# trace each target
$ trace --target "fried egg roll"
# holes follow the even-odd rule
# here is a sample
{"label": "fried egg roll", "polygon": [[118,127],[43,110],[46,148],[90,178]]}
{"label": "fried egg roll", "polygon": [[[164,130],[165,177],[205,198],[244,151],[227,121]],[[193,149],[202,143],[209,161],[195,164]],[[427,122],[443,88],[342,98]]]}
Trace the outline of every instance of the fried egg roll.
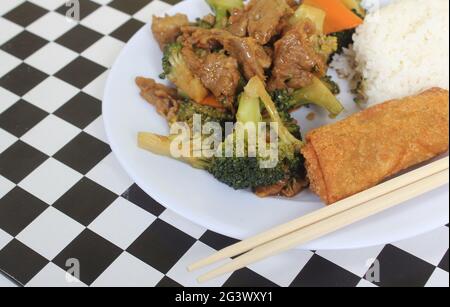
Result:
{"label": "fried egg roll", "polygon": [[403,170],[447,152],[449,147],[449,98],[448,91],[437,88],[433,88],[418,95],[396,100],[389,101],[362,111],[342,121],[313,130],[306,137],[306,144],[302,150],[305,159],[311,190],[319,196],[328,205],[372,187]]}

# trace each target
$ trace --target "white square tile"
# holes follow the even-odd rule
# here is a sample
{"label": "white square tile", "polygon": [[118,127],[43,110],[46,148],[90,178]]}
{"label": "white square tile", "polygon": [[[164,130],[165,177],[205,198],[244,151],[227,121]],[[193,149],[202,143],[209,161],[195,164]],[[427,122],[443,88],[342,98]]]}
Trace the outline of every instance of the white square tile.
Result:
{"label": "white square tile", "polygon": [[89,59],[94,62],[102,65],[108,68],[110,68],[119,54],[125,44],[118,40],[109,36],[105,36],[95,43],[81,54],[85,57]]}
{"label": "white square tile", "polygon": [[449,232],[448,227],[444,226],[428,233],[421,235],[417,237],[402,241],[393,243],[393,245],[411,254],[436,266],[438,265],[447,251],[449,247]]}
{"label": "white square tile", "polygon": [[93,168],[86,176],[87,177],[107,188],[117,194],[122,195],[133,183],[133,181],[127,174],[123,169],[113,154],[111,153],[104,159]]}
{"label": "white square tile", "polygon": [[153,14],[159,16],[164,14],[168,9],[172,7],[172,6],[167,3],[158,0],[154,0],[135,14],[134,17],[135,18],[145,23],[147,23],[151,22]]}
{"label": "white square tile", "polygon": [[16,95],[1,87],[0,88],[0,98],[1,96],[0,105],[0,113],[4,112],[6,110],[19,100],[19,97]]}
{"label": "white square tile", "polygon": [[381,252],[384,246],[376,246],[372,247],[354,250],[345,250],[323,251],[317,251],[316,253],[320,256],[328,260],[333,263],[338,265],[347,270],[360,277],[364,276],[373,264],[376,259]]}
{"label": "white square tile", "polygon": [[109,75],[110,70],[107,70],[90,83],[84,88],[83,87],[83,92],[84,92],[90,95],[99,100],[103,100],[104,91],[108,75]]}
{"label": "white square tile", "polygon": [[76,58],[79,55],[73,51],[54,42],[51,42],[33,54],[25,60],[26,63],[50,75],[54,74],[60,70]]}
{"label": "white square tile", "polygon": [[102,116],[100,116],[84,129],[84,131],[92,136],[93,136],[106,143],[108,143],[108,141],[104,127],[103,119]]}
{"label": "white square tile", "polygon": [[63,270],[54,264],[50,263],[45,267],[36,275],[33,278],[26,286],[27,287],[88,287],[80,281],[73,278],[67,278],[67,272]]}
{"label": "white square tile", "polygon": [[359,288],[377,288],[377,286],[375,284],[371,283],[368,281],[364,279],[362,279],[357,286]]}
{"label": "white square tile", "polygon": [[0,128],[0,154],[12,145],[19,139],[8,132]]}
{"label": "white square tile", "polygon": [[25,135],[20,139],[50,156],[54,155],[57,152],[65,145],[81,132],[82,130],[65,121],[51,114],[25,134]]}
{"label": "white square tile", "polygon": [[153,222],[157,218],[149,213],[126,200],[120,197],[110,206],[95,220],[87,227],[123,249],[127,249]]}
{"label": "white square tile", "polygon": [[71,168],[52,158],[50,158],[40,166],[22,181],[19,185],[21,187],[42,200],[51,205],[64,194],[82,178],[82,175],[72,169]]}
{"label": "white square tile", "polygon": [[0,174],[0,199],[6,195],[10,191],[15,187],[15,184],[10,181],[2,176]]}
{"label": "white square tile", "polygon": [[0,76],[2,76],[9,72],[16,67],[21,63],[21,60],[1,50],[0,51]]}
{"label": "white square tile", "polygon": [[29,102],[50,113],[52,113],[68,101],[77,94],[79,90],[67,83],[52,76],[51,76],[40,84],[25,95],[24,99]]}
{"label": "white square tile", "polygon": [[94,287],[154,287],[165,275],[126,252],[124,252],[113,264],[103,272],[92,285]]}
{"label": "white square tile", "polygon": [[98,32],[107,35],[111,33],[127,21],[130,17],[126,14],[119,11],[108,6],[101,7],[81,21],[81,24],[87,27],[94,29]]}
{"label": "white square tile", "polygon": [[[217,251],[199,241],[197,241],[176,264],[172,268],[167,274],[168,278],[169,277],[183,286],[188,287],[221,287],[232,274],[228,274],[224,275],[217,278],[201,284],[198,283],[196,279],[201,275],[211,270],[211,267],[207,267],[193,272],[188,272],[187,267],[193,263],[210,255]],[[218,263],[217,265],[223,264],[230,260],[225,260]]]}
{"label": "white square tile", "polygon": [[56,39],[68,31],[77,24],[73,20],[55,12],[50,12],[37,20],[27,27],[28,31],[44,38],[51,41]]}
{"label": "white square tile", "polygon": [[2,45],[14,37],[18,34],[23,31],[23,28],[16,24],[12,22],[1,17],[0,18],[0,30],[1,28],[0,35],[0,45]]}
{"label": "white square tile", "polygon": [[313,253],[309,251],[293,250],[269,258],[249,266],[250,269],[262,276],[281,286],[286,287],[290,285],[313,256]]}
{"label": "white square tile", "polygon": [[49,260],[53,259],[71,242],[83,231],[85,227],[53,207],[50,207],[45,211],[20,233],[17,237],[17,239]]}
{"label": "white square tile", "polygon": [[449,286],[449,273],[439,268],[438,267],[432,275],[429,281],[427,282],[426,287],[433,288],[448,288]]}
{"label": "white square tile", "polygon": [[9,288],[18,287],[18,285],[16,284],[11,280],[5,276],[0,273],[0,288]]}
{"label": "white square tile", "polygon": [[5,232],[1,229],[0,230],[0,250],[4,248],[13,238],[13,237]]}
{"label": "white square tile", "polygon": [[54,10],[60,7],[66,3],[67,2],[69,1],[65,0],[28,0],[31,2],[44,8],[48,10]]}
{"label": "white square tile", "polygon": [[168,223],[193,237],[193,238],[198,239],[205,233],[207,229],[196,224],[184,218],[170,210],[166,210],[158,217]]}
{"label": "white square tile", "polygon": [[3,15],[19,5],[25,1],[23,0],[3,0],[1,1],[0,2],[0,15]]}

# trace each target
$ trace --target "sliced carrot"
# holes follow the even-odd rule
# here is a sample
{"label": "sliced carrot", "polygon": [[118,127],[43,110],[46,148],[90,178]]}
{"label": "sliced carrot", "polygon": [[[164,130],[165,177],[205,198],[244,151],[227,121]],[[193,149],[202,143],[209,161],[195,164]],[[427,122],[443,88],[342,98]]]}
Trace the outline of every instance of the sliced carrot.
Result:
{"label": "sliced carrot", "polygon": [[328,34],[350,29],[355,28],[364,22],[362,19],[345,6],[341,0],[304,0],[303,3],[309,5],[314,6],[326,12],[326,15],[324,27],[324,33]]}
{"label": "sliced carrot", "polygon": [[213,95],[209,95],[204,99],[203,99],[199,104],[212,107],[215,108],[224,109],[224,105],[217,100]]}

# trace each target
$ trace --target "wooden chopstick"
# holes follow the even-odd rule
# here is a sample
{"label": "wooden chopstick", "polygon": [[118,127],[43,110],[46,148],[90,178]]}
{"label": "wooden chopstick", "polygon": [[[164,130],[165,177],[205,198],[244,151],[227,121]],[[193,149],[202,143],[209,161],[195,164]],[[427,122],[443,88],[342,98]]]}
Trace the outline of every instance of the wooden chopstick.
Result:
{"label": "wooden chopstick", "polygon": [[359,221],[388,209],[396,206],[406,201],[449,183],[449,170],[447,169],[426,177],[376,198],[373,199],[351,209],[335,215],[276,239],[258,247],[222,266],[214,270],[199,277],[198,282],[204,282],[227,273],[235,271],[255,262],[274,255],[319,238]]}
{"label": "wooden chopstick", "polygon": [[365,191],[307,215],[306,215],[245,240],[223,249],[216,253],[189,266],[187,270],[191,271],[196,270],[222,260],[239,255],[263,244],[308,226],[340,213],[344,212],[371,200],[396,190],[404,186],[411,184],[424,178],[449,168],[449,157],[446,157],[403,175],[397,177]]}

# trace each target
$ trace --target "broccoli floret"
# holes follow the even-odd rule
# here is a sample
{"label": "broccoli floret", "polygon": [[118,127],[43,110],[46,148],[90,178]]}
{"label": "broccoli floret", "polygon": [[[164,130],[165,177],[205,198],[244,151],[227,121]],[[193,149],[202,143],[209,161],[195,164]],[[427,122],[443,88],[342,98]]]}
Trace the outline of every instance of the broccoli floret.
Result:
{"label": "broccoli floret", "polygon": [[233,9],[241,9],[245,6],[243,0],[206,0],[206,1],[216,15],[216,21],[215,28],[225,28],[228,22],[229,14],[230,16],[230,11]]}
{"label": "broccoli floret", "polygon": [[[263,82],[256,77],[250,80],[239,100],[239,106],[237,118],[240,123],[256,123],[261,121],[274,122],[278,124],[278,161],[275,167],[271,168],[261,168],[260,162],[266,159],[260,157],[252,158],[217,158],[210,171],[217,179],[237,189],[266,187],[279,184],[281,182],[286,182],[285,187],[281,188],[289,190],[292,185],[305,175],[304,164],[304,160],[300,152],[303,142],[289,131],[289,126],[285,124],[284,112],[278,112],[276,107],[270,96],[266,91]],[[265,110],[264,116],[260,109],[261,104]],[[295,125],[297,129],[299,133],[299,125]],[[293,121],[289,114],[289,119]]]}
{"label": "broccoli floret", "polygon": [[340,93],[340,88],[338,84],[332,79],[332,77],[327,75],[327,76],[322,77],[321,80],[324,83],[325,87],[326,85],[333,95],[339,95]]}
{"label": "broccoli floret", "polygon": [[267,118],[270,118],[271,122],[278,123],[279,128],[278,136],[282,144],[287,144],[298,149],[303,146],[303,142],[292,135],[288,130],[284,124],[279,112],[274,102],[268,92],[266,91],[264,83],[257,77],[253,77],[248,83],[244,90],[244,92],[248,97],[253,99],[258,98],[262,103],[264,107],[267,114]]}
{"label": "broccoli floret", "polygon": [[[299,171],[303,166],[303,161],[300,152],[300,148],[303,144],[301,140],[297,138],[289,131],[289,127],[285,125],[282,116],[277,110],[272,100],[266,91],[262,82],[257,78],[252,78],[248,84],[239,100],[239,108],[237,114],[237,119],[239,123],[244,124],[252,123],[256,124],[262,121],[273,122],[278,123],[278,154],[276,166],[272,168],[262,168],[260,164],[268,158],[258,157],[216,157],[208,169],[210,173],[220,181],[236,189],[241,189],[263,187],[270,186],[276,184],[282,180],[288,180],[303,173]],[[235,140],[236,131],[227,139]],[[265,110],[265,117],[261,109],[261,104]],[[247,153],[247,147],[243,150]]]}
{"label": "broccoli floret", "polygon": [[329,34],[332,36],[336,38],[337,40],[337,46],[336,53],[341,54],[344,48],[348,48],[353,42],[353,36],[355,32],[355,29],[349,29],[340,32]]}
{"label": "broccoli floret", "polygon": [[292,117],[291,112],[298,108],[297,104],[293,102],[292,97],[292,93],[289,92],[289,90],[277,90],[273,92],[272,91],[271,95],[278,112],[284,124],[290,132],[293,135],[299,139],[303,138],[302,137],[300,128],[296,120]]}
{"label": "broccoli floret", "polygon": [[341,113],[344,109],[342,105],[333,94],[327,85],[315,76],[311,85],[297,90],[288,90],[290,89],[276,90],[271,94],[279,112],[291,112],[306,105],[313,104],[317,105],[325,109],[329,112],[331,117],[335,117]]}
{"label": "broccoli floret", "polygon": [[162,64],[164,73],[159,77],[166,78],[175,84],[180,92],[181,95],[186,96],[197,102],[202,102],[204,98],[208,95],[208,92],[201,82],[190,70],[182,55],[183,44],[179,43],[173,43],[168,45],[167,45],[164,51],[164,55],[162,60]]}
{"label": "broccoli floret", "polygon": [[[147,150],[155,154],[168,157],[173,158],[171,151],[171,145],[174,138],[171,136],[164,136],[152,133],[144,132],[140,132],[138,135],[138,144],[140,148]],[[209,159],[203,158],[196,158],[192,156],[190,157],[179,157],[175,159],[185,162],[189,164],[193,167],[199,169],[206,169],[209,164]]]}
{"label": "broccoli floret", "polygon": [[[278,150],[278,163],[273,168],[265,168],[261,167],[261,162],[267,159],[258,156],[254,157],[249,157],[247,143],[243,150],[245,157],[237,156],[236,151],[232,157],[226,157],[224,153],[221,157],[216,157],[208,169],[213,176],[220,181],[236,189],[242,189],[253,188],[272,185],[288,177],[293,176],[290,172],[294,167],[290,166],[293,164],[297,165],[296,157],[292,153],[294,146],[290,140],[286,140],[280,133],[280,141]],[[239,103],[239,108],[237,114],[237,119],[240,124],[245,124],[252,123],[256,125],[261,122],[273,120],[274,116],[267,115],[268,118],[264,119],[261,110],[261,101],[260,97],[250,96],[246,91],[240,96]],[[237,131],[238,127],[227,139],[235,145]],[[269,110],[266,114],[272,114]],[[263,101],[262,105],[266,107]],[[253,87],[255,85],[248,85]]]}
{"label": "broccoli floret", "polygon": [[302,139],[301,131],[300,126],[299,126],[297,121],[293,118],[290,112],[286,111],[282,112],[279,112],[281,118],[284,124],[289,131],[292,135],[299,139]]}
{"label": "broccoli floret", "polygon": [[298,109],[299,107],[303,106],[303,104],[299,105],[299,102],[295,101],[293,97],[294,90],[286,89],[279,89],[281,90],[276,90],[271,93],[272,98],[277,108],[278,112],[282,113],[287,112],[289,113],[294,111]]}
{"label": "broccoli floret", "polygon": [[223,158],[215,158],[212,163],[208,166],[208,171],[219,181],[237,190],[259,187],[260,186],[270,186],[285,178],[285,173],[283,169],[279,167],[273,168],[261,168],[259,160],[253,157],[227,158],[221,157]]}
{"label": "broccoli floret", "polygon": [[[264,83],[256,77],[250,80],[239,100],[239,108],[237,114],[238,123],[244,124],[264,122],[261,107],[263,106],[270,121],[278,124],[278,155],[275,167],[269,168],[262,167],[260,163],[270,159],[257,155],[253,157],[241,157],[237,153],[236,135],[243,126],[236,126],[235,131],[227,137],[223,144],[218,149],[221,154],[211,158],[202,157],[198,158],[188,157],[179,159],[196,168],[202,169],[207,171],[220,181],[236,189],[241,189],[261,187],[273,185],[283,180],[289,183],[294,178],[302,174],[303,161],[299,150],[304,143],[292,135],[284,124],[271,98],[264,88]],[[148,133],[139,133],[139,146],[156,154],[172,157],[170,152],[171,138]],[[234,154],[228,157],[223,154],[227,147],[227,142],[231,142]],[[245,142],[244,154],[249,150]]]}
{"label": "broccoli floret", "polygon": [[310,40],[314,43],[315,51],[325,59],[328,61],[330,59],[331,55],[335,53],[339,47],[339,43],[337,38],[333,36],[320,34],[315,34]]}
{"label": "broccoli floret", "polygon": [[176,58],[180,56],[181,51],[183,47],[181,43],[173,43],[169,44],[165,47],[163,55],[162,62],[163,73],[159,76],[163,79],[167,78],[167,76],[171,74],[172,70],[172,62],[176,62]]}
{"label": "broccoli floret", "polygon": [[201,115],[202,123],[203,124],[210,122],[219,123],[223,128],[226,122],[234,122],[234,116],[228,111],[215,108],[208,106],[201,105],[197,103],[187,99],[180,106],[176,115],[174,122],[185,122],[192,127],[192,124],[194,115]]}

